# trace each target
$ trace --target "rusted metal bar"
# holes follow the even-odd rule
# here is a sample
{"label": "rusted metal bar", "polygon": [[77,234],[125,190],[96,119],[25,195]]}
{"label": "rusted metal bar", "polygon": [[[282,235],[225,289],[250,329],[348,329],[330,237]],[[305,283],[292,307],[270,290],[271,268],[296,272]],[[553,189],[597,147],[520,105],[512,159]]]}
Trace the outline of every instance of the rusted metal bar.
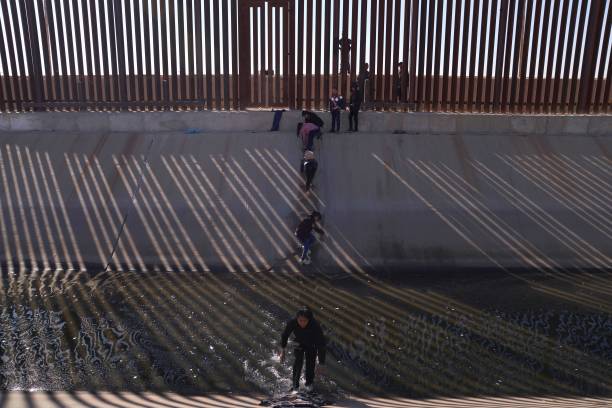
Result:
{"label": "rusted metal bar", "polygon": [[[153,100],[159,101],[163,99],[163,79],[161,75],[160,40],[159,41],[160,31],[160,20],[164,20],[165,16],[158,14],[158,0],[152,0],[152,6],[151,15],[152,19],[151,28],[151,33],[153,41],[153,45],[152,56],[153,60],[151,76],[152,76]],[[193,32],[190,25],[188,32]],[[188,1],[187,3],[189,8],[191,3]]]}
{"label": "rusted metal bar", "polygon": [[312,30],[313,20],[313,12],[314,0],[306,0],[304,2],[307,10],[306,13],[306,18],[304,22],[304,26],[306,29],[305,35],[306,37],[304,42],[306,54],[305,62],[306,78],[306,90],[305,94],[306,98],[306,106],[309,110],[313,108],[312,91],[312,78],[313,50],[313,34]]}
{"label": "rusted metal bar", "polygon": [[[190,100],[191,96],[191,90],[188,82],[189,80],[187,72],[191,68],[188,60],[191,53],[191,50],[186,47],[187,38],[185,38],[185,26],[187,17],[187,10],[181,1],[179,1],[177,10],[178,18],[178,53],[180,74],[179,89],[180,98],[186,100]],[[216,10],[215,17],[215,34],[217,38],[219,31],[218,22],[218,10]],[[215,47],[217,52],[216,59],[218,64],[219,43],[217,42]],[[179,108],[182,110],[189,109],[189,105],[184,105]],[[219,68],[215,73],[218,81],[219,75]],[[213,1],[213,5],[218,5],[218,0]],[[214,91],[219,92],[219,88],[217,85]],[[217,109],[219,109],[219,105],[217,105]]]}
{"label": "rusted metal bar", "polygon": [[125,43],[124,39],[125,37],[123,27],[123,15],[121,5],[121,0],[114,0],[114,25],[117,43],[116,46],[118,73],[119,100],[123,102],[127,101],[127,91],[125,55]]}
{"label": "rusted metal bar", "polygon": [[271,3],[268,3],[266,8],[267,34],[267,46],[266,50],[267,60],[265,66],[265,70],[267,90],[267,96],[266,105],[271,106],[274,104],[273,99],[273,71],[274,73],[273,56],[274,52],[273,47],[273,43],[272,8]]}
{"label": "rusted metal bar", "polygon": [[41,104],[43,100],[43,92],[44,88],[43,79],[41,57],[41,52],[38,40],[38,29],[35,11],[34,2],[21,0],[20,1],[21,20],[24,27],[24,40],[26,44],[26,60],[28,64],[28,68],[30,79],[30,99]]}
{"label": "rusted metal bar", "polygon": [[[44,0],[36,0],[36,4],[38,12],[38,19],[36,23],[38,26],[38,32],[40,33],[42,45],[42,50],[41,69],[44,68],[44,73],[42,74],[42,78],[44,85],[43,100],[53,100],[53,92],[50,57],[51,57],[49,42],[48,27],[44,5]],[[88,53],[88,62],[91,60]],[[85,31],[86,34],[89,31]]]}
{"label": "rusted metal bar", "polygon": [[612,92],[612,61],[608,60],[608,70],[606,76],[607,80],[606,81],[605,91],[603,97],[603,102],[606,114],[612,112],[612,101],[610,97]]}
{"label": "rusted metal bar", "polygon": [[531,53],[530,62],[532,75],[527,82],[527,89],[526,108],[528,112],[533,112],[534,106],[535,86],[538,75],[537,69],[538,67],[540,57],[537,52],[539,40],[540,27],[540,23],[542,12],[542,1],[538,1],[535,5],[534,13],[535,15],[532,33],[533,33],[533,40],[531,44]]}
{"label": "rusted metal bar", "polygon": [[[203,72],[202,49],[202,18],[201,16],[202,6],[201,2],[195,1],[194,3],[193,16],[193,22],[195,29],[195,31],[191,37],[195,43],[195,50],[192,75],[193,85],[193,97],[195,100],[202,101],[195,105],[196,109],[204,109],[203,85],[203,78],[202,74]],[[236,42],[236,38],[234,38],[234,42]]]}
{"label": "rusted metal bar", "polygon": [[492,112],[493,108],[493,96],[495,68],[495,48],[497,44],[495,40],[496,29],[496,21],[500,13],[498,10],[498,5],[500,4],[500,0],[492,0],[491,6],[490,31],[489,41],[487,51],[487,71],[484,76],[485,76],[483,86],[483,110],[487,112]]}
{"label": "rusted metal bar", "polygon": [[135,99],[142,102],[146,101],[145,95],[146,81],[144,74],[144,67],[142,50],[143,46],[141,39],[141,24],[140,20],[141,16],[139,1],[132,2],[134,17],[134,37],[132,46],[135,47],[136,52],[136,56],[133,67],[134,73],[134,91]]}
{"label": "rusted metal bar", "polygon": [[[213,20],[214,42],[214,52],[215,64],[214,79],[215,107],[217,110],[221,110],[221,102],[220,65],[220,58],[221,60],[220,51],[220,40],[219,35],[220,31],[219,16],[219,0],[212,0],[213,10]],[[182,25],[181,30],[182,32]]]}
{"label": "rusted metal bar", "polygon": [[[368,64],[369,72],[367,96],[366,102],[369,103],[376,99],[375,94],[375,80],[376,58],[376,46],[377,48],[376,39],[378,12],[378,1],[385,1],[383,0],[371,0],[369,1],[371,13],[370,11],[371,18],[370,21],[370,52]],[[335,64],[334,67],[337,71],[337,67]]]}
{"label": "rusted metal bar", "polygon": [[488,30],[487,27],[489,8],[489,1],[485,0],[483,4],[481,20],[480,52],[479,55],[479,65],[478,70],[474,70],[476,78],[474,82],[474,100],[476,104],[475,108],[481,113],[484,109],[484,100],[483,96],[484,80],[487,74],[485,70],[487,51],[488,50],[486,42],[487,34]]}
{"label": "rusted metal bar", "polygon": [[[229,74],[230,70],[229,68],[230,56],[229,42],[230,24],[227,1],[223,0],[221,3],[222,9],[223,41],[223,85],[224,107],[225,110],[230,110],[231,103],[230,98],[230,78]],[[190,48],[190,56],[192,53],[192,48]]]}
{"label": "rusted metal bar", "polygon": [[531,23],[531,19],[534,12],[533,3],[532,1],[526,0],[526,13],[525,32],[524,32],[521,55],[521,81],[519,85],[519,94],[518,98],[521,110],[523,113],[527,111],[528,91],[529,89],[528,84],[530,65],[528,65],[529,59],[529,49],[532,43],[529,39],[533,30],[533,24]]}
{"label": "rusted metal bar", "polygon": [[[71,53],[70,65],[73,90],[73,98],[78,101],[85,97],[85,95],[81,95],[83,91],[83,49],[81,46],[81,33],[79,24],[80,19],[77,7],[75,18],[74,8],[78,6],[72,2],[64,2],[64,10],[66,14],[66,20],[68,25],[66,29],[68,32],[68,40],[69,48],[73,50]],[[76,49],[73,49],[73,36],[76,43]],[[74,21],[74,26],[72,25],[71,21]],[[111,23],[111,30],[113,26]]]}
{"label": "rusted metal bar", "polygon": [[[296,69],[295,64],[295,53],[297,52],[297,48],[295,45],[295,12],[297,8],[297,0],[289,0],[289,5],[287,8],[286,28],[287,32],[287,62],[285,71],[285,75],[288,79],[288,84],[286,93],[289,100],[289,109],[296,109],[296,82],[295,73]],[[287,84],[287,80],[283,80],[285,84]]]}
{"label": "rusted metal bar", "polygon": [[540,102],[540,112],[546,111],[550,112],[551,108],[550,103],[550,97],[554,82],[554,73],[553,68],[555,61],[555,50],[558,50],[562,43],[562,37],[557,37],[557,33],[558,23],[561,18],[561,3],[553,1],[551,5],[551,31],[549,43],[549,52],[547,57],[546,78],[542,87]]}
{"label": "rusted metal bar", "polygon": [[471,40],[470,63],[470,68],[466,80],[467,84],[466,89],[466,93],[467,103],[466,108],[471,112],[473,112],[476,106],[476,83],[478,79],[477,67],[476,62],[479,55],[477,47],[478,41],[478,32],[480,12],[480,3],[484,0],[474,0],[472,15],[472,29],[470,34]]}
{"label": "rusted metal bar", "polygon": [[[205,82],[206,86],[206,97],[207,107],[210,111],[213,109],[212,74],[212,50],[211,46],[212,42],[213,29],[210,18],[210,10],[211,4],[207,2],[203,2],[204,12],[204,23],[205,27],[204,31],[205,39],[206,73],[206,78]],[[246,14],[246,22],[245,30],[249,29],[249,6],[243,6]],[[250,104],[250,101],[245,98],[244,104],[245,107]],[[244,33],[247,43],[248,45],[248,33]],[[247,71],[245,80],[249,80],[249,75]],[[174,40],[172,40],[172,44],[174,44]]]}
{"label": "rusted metal bar", "polygon": [[[275,27],[274,33],[275,45],[274,49],[275,61],[275,68],[273,77],[274,81],[274,102],[277,106],[283,104],[283,98],[281,94],[280,80],[281,76],[281,42],[280,44],[281,36],[281,32],[280,25],[281,23],[280,16],[282,12],[282,7],[274,7],[274,22],[275,20],[274,29]],[[286,47],[286,44],[283,45]]]}
{"label": "rusted metal bar", "polygon": [[[250,7],[243,3],[238,3],[238,38],[240,50],[238,70],[234,72],[240,71],[238,96],[239,98],[239,108],[244,111],[250,104],[251,100],[250,83],[250,58],[251,54],[250,41],[249,42],[250,36],[251,25],[250,16]],[[208,37],[208,33],[204,34]],[[208,56],[207,58],[207,65],[208,63]]]}
{"label": "rusted metal bar", "polygon": [[[186,51],[187,69],[188,73],[186,79],[186,99],[198,100],[197,93],[197,75],[196,60],[194,50],[194,36],[193,27],[195,23],[194,6],[192,2],[189,0],[186,2],[185,15],[187,30],[186,43],[187,41]],[[195,103],[187,105],[187,109],[192,110],[198,110],[201,104]]]}
{"label": "rusted metal bar", "polygon": [[[125,39],[125,44],[127,51],[127,60],[126,62],[129,73],[126,78],[127,84],[128,97],[127,100],[132,101],[138,100],[135,94],[135,79],[136,81],[134,59],[132,50],[134,49],[134,43],[132,35],[131,9],[132,5],[131,1],[124,2],[125,10],[125,15],[126,29],[124,37]],[[89,60],[89,51],[87,54]],[[163,13],[163,5],[162,7],[162,15]],[[92,71],[88,71],[89,74]]]}
{"label": "rusted metal bar", "polygon": [[[508,21],[506,27],[506,38],[504,48],[504,64],[502,72],[502,79],[500,103],[500,111],[507,112],[510,104],[510,92],[509,85],[510,87],[511,63],[511,58],[512,46],[514,38],[513,34],[515,22],[515,8],[516,0],[510,0],[508,6]],[[516,64],[513,60],[512,64]]]}
{"label": "rusted metal bar", "polygon": [[503,82],[503,65],[506,55],[506,50],[504,44],[506,40],[506,32],[509,0],[502,0],[501,5],[497,51],[495,70],[495,77],[493,107],[493,111],[498,112],[500,111],[501,103],[501,97]]}
{"label": "rusted metal bar", "polygon": [[467,81],[469,74],[467,70],[469,43],[468,39],[470,34],[469,29],[469,17],[472,3],[476,0],[465,0],[464,3],[465,7],[464,11],[463,30],[463,35],[461,49],[462,53],[461,58],[461,65],[462,75],[458,77],[459,83],[458,106],[460,111],[465,111],[465,104]]}
{"label": "rusted metal bar", "polygon": [[[366,53],[367,31],[367,13],[369,1],[367,0],[363,0],[360,2],[361,12],[361,18],[359,31],[360,35],[359,46],[360,53],[360,57],[356,67],[355,66],[355,71],[360,81],[362,96],[362,101],[363,101],[367,92],[366,88],[365,70],[365,66],[367,58]],[[326,98],[330,97],[328,88],[325,93]]]}
{"label": "rusted metal bar", "polygon": [[[349,83],[352,84],[356,79],[356,74],[358,70],[357,63],[357,50],[359,49],[358,36],[358,27],[359,23],[358,16],[358,7],[357,0],[352,0],[352,8],[351,17],[348,25],[352,28],[350,37],[351,39],[350,69],[350,78]],[[348,9],[347,12],[348,15]]]}
{"label": "rusted metal bar", "polygon": [[[348,16],[349,18],[349,0],[343,0],[342,13],[342,20],[343,24],[342,29],[342,38],[343,44],[340,49],[340,73],[339,77],[340,83],[340,92],[348,98],[350,87],[347,86],[347,72],[350,68],[350,54],[352,51],[352,45],[348,43],[349,39],[350,31]],[[343,51],[342,47],[346,49]]]}
{"label": "rusted metal bar", "polygon": [[391,75],[390,78],[391,85],[390,98],[394,104],[391,106],[397,106],[396,103],[400,101],[398,99],[401,86],[401,81],[399,69],[399,52],[400,26],[401,22],[400,17],[401,13],[400,12],[401,0],[393,0],[394,6],[393,13],[394,17],[393,34],[393,47],[391,55],[390,70]]}
{"label": "rusted metal bar", "polygon": [[[58,28],[58,32],[63,41],[60,44],[67,65],[63,65],[64,71],[63,75],[67,80],[68,99],[72,100],[76,100],[76,92],[77,88],[76,81],[76,75],[75,60],[77,56],[73,47],[73,31],[70,16],[70,3],[66,0],[62,0],[58,5],[56,13],[58,13],[58,17],[62,19],[62,23],[65,27],[66,37],[64,43],[63,31],[60,33]],[[17,3],[13,1],[11,2],[14,6]],[[69,69],[70,74],[67,73]]]}
{"label": "rusted metal bar", "polygon": [[260,105],[259,82],[259,49],[258,40],[259,14],[258,16],[259,7],[252,7],[251,38],[252,47],[251,48],[251,53],[253,72],[251,75],[251,81],[252,91],[250,104],[255,105]]}
{"label": "rusted metal bar", "polygon": [[303,22],[304,18],[304,3],[299,0],[297,0],[296,28],[297,32],[297,41],[298,47],[295,51],[297,52],[296,83],[297,91],[297,109],[302,109],[304,105],[303,104],[303,71],[304,67],[303,62],[303,56],[304,50],[299,45],[304,44],[304,26]]}
{"label": "rusted metal bar", "polygon": [[[385,34],[386,32],[385,42],[384,63],[385,61],[384,69],[382,71],[382,89],[380,100],[386,102],[390,102],[392,99],[392,95],[391,90],[393,86],[393,74],[394,70],[392,58],[393,52],[392,48],[393,20],[393,9],[392,0],[386,0],[386,15]],[[384,105],[385,110],[388,110],[389,104]]]}
{"label": "rusted metal bar", "polygon": [[[76,48],[77,62],[77,93],[76,91],[77,99],[82,101],[86,100],[86,88],[84,60],[85,58],[90,59],[87,54],[83,55],[83,39],[81,35],[82,20],[80,17],[78,6],[78,2],[73,2],[71,5],[74,22]],[[124,63],[122,67],[126,67]]]}
{"label": "rusted metal bar", "polygon": [[[144,100],[149,101],[155,101],[156,99],[153,93],[152,56],[152,52],[150,44],[151,32],[149,21],[149,14],[150,12],[147,0],[142,3],[142,28],[144,35],[143,52],[142,56],[144,60],[142,65],[144,82],[143,85],[143,91]],[[184,50],[184,44],[179,44]]]}
{"label": "rusted metal bar", "polygon": [[331,0],[327,0],[322,3],[325,5],[325,17],[324,26],[325,30],[323,36],[324,45],[323,50],[323,56],[324,68],[323,72],[324,78],[324,94],[323,103],[324,109],[326,109],[327,101],[330,95],[330,91],[333,86],[330,82],[330,59],[333,60],[330,54],[334,49],[330,48],[330,42],[332,39],[332,32],[333,22],[331,13],[332,13],[333,2]]}
{"label": "rusted metal bar", "polygon": [[[405,108],[409,99],[408,86],[409,82],[410,62],[410,31],[411,11],[410,0],[406,0],[404,6],[404,30],[402,34],[403,38],[402,63],[400,82],[400,86],[401,92],[399,100]],[[451,34],[450,33],[447,29],[447,34]],[[446,42],[448,49],[448,43]]]}
{"label": "rusted metal bar", "polygon": [[[238,0],[231,0],[231,8],[230,6],[231,14],[232,44],[232,64],[231,68],[232,82],[232,95],[233,109],[235,110],[239,109],[239,94],[238,90],[239,86],[238,63],[239,59],[238,50],[238,40],[239,36],[238,27]],[[196,38],[200,38],[201,31],[198,31]],[[201,46],[201,40],[198,40],[198,41]],[[201,76],[201,66],[199,70]],[[243,48],[242,52],[246,52]]]}
{"label": "rusted metal bar", "polygon": [[26,77],[26,61],[22,51],[23,35],[19,22],[19,17],[17,7],[17,2],[14,0],[4,4],[8,10],[8,8],[10,3],[10,13],[12,17],[12,25],[7,25],[7,39],[10,38],[11,46],[9,49],[11,52],[11,61],[14,65],[13,70],[13,75],[16,79],[18,94],[15,90],[15,95],[18,95],[19,112],[23,110],[22,102],[30,100],[28,93],[28,85],[24,80]]}
{"label": "rusted metal bar", "polygon": [[311,4],[316,4],[316,16],[315,21],[311,21],[315,28],[312,51],[316,54],[316,58],[313,58],[314,62],[314,68],[313,72],[314,76],[314,82],[313,105],[314,109],[321,109],[321,33],[322,9],[322,4],[321,0],[317,0]]}
{"label": "rusted metal bar", "polygon": [[570,13],[568,25],[568,34],[567,55],[568,57],[565,61],[562,75],[563,81],[561,85],[560,98],[560,108],[564,112],[568,112],[569,109],[568,104],[569,95],[571,94],[571,90],[572,80],[570,79],[571,65],[571,55],[574,48],[573,43],[577,34],[576,32],[577,26],[576,22],[579,15],[578,3],[574,2],[570,2]]}
{"label": "rusted metal bar", "polygon": [[543,22],[541,30],[540,51],[537,55],[539,62],[534,79],[534,92],[532,101],[533,105],[533,112],[540,112],[540,102],[544,79],[545,71],[545,60],[547,39],[548,29],[550,17],[549,17],[551,5],[551,0],[543,0],[543,7],[542,11],[543,15]]}
{"label": "rusted metal bar", "polygon": [[512,70],[512,76],[510,88],[510,110],[517,113],[518,103],[517,97],[519,93],[519,89],[521,82],[520,77],[521,73],[522,62],[521,58],[522,54],[522,49],[525,39],[526,18],[525,13],[525,0],[518,0],[517,18],[518,17],[514,47],[514,60]]}
{"label": "rusted metal bar", "polygon": [[107,7],[109,30],[109,40],[110,62],[113,74],[111,76],[111,93],[113,100],[120,100],[119,82],[118,80],[119,74],[119,67],[117,47],[117,29],[115,26],[115,11],[113,5],[113,0],[109,0],[107,3]]}
{"label": "rusted metal bar", "polygon": [[[101,64],[102,66],[102,61],[100,57],[100,51],[101,45],[97,33],[97,9],[94,2],[87,1],[89,12],[89,19],[91,28],[89,34],[89,40],[92,46],[91,53],[92,66],[89,75],[91,76],[90,80],[92,84],[93,92],[91,98],[94,101],[103,101],[103,85],[101,77],[102,71]],[[57,60],[57,55],[53,54],[54,61]],[[52,33],[52,27],[49,27],[49,32]],[[52,23],[52,19],[48,21]],[[53,33],[49,36],[52,37]],[[137,55],[139,55],[137,49]]]}
{"label": "rusted metal bar", "polygon": [[595,111],[599,113],[605,112],[605,104],[611,103],[603,98],[606,89],[610,83],[611,79],[609,73],[606,80],[604,80],[605,73],[604,70],[607,62],[610,70],[610,65],[612,65],[612,61],[609,61],[611,57],[607,54],[608,42],[612,27],[612,10],[608,10],[607,20],[605,24],[604,23],[605,30],[602,37],[604,41],[601,47],[601,52],[599,70],[598,75],[599,79],[598,84],[595,88],[594,107]]}
{"label": "rusted metal bar", "polygon": [[265,58],[266,54],[266,48],[265,23],[266,25],[265,7],[263,4],[260,8],[260,16],[259,20],[260,28],[259,38],[260,42],[260,48],[259,53],[261,61],[259,73],[260,98],[260,102],[261,106],[266,104],[266,77],[265,72],[266,62]]}
{"label": "rusted metal bar", "polygon": [[[10,55],[6,51],[4,46],[0,46],[0,62],[3,69],[4,75],[0,76],[1,84],[5,91],[4,96],[5,103],[3,109],[6,111],[20,111],[17,107],[15,93],[14,81],[15,75],[9,75]],[[2,11],[0,14],[0,20],[4,26],[8,28],[7,20],[5,17],[5,12],[6,4],[0,4]]]}
{"label": "rusted metal bar", "polygon": [[[161,50],[160,51],[161,64],[160,69],[158,72],[161,77],[161,91],[162,109],[166,110],[169,102],[171,85],[170,84],[173,79],[169,72],[170,67],[169,62],[168,44],[169,32],[167,19],[169,15],[169,11],[167,3],[168,1],[172,2],[172,0],[160,0],[160,18],[161,22],[160,27],[162,41],[160,45]],[[197,35],[200,35],[202,31],[200,17],[200,26],[196,26]],[[201,41],[199,46],[200,56],[201,61]],[[201,3],[200,2],[196,2],[197,7],[199,7]],[[175,22],[172,19],[172,24]]]}
{"label": "rusted metal bar", "polygon": [[431,109],[435,111],[440,110],[440,94],[441,86],[440,82],[441,78],[440,73],[440,64],[443,58],[443,54],[445,54],[445,50],[442,46],[443,22],[443,0],[437,0],[436,7],[435,25],[436,35],[434,46],[435,52],[433,56],[432,75],[432,85],[433,89],[432,94],[432,100]]}
{"label": "rusted metal bar", "polygon": [[57,92],[56,98],[59,100],[66,100],[69,98],[64,79],[66,77],[67,67],[65,55],[65,46],[63,34],[63,27],[61,13],[61,9],[59,0],[52,0],[50,9],[54,26],[53,37],[54,42],[56,59],[58,63],[57,68],[55,72],[59,86]]}
{"label": "rusted metal bar", "polygon": [[593,94],[593,87],[595,75],[597,59],[597,55],[604,21],[605,0],[591,0],[591,9],[589,15],[588,27],[585,45],[585,49],[579,93],[578,110],[581,113],[589,113]]}
{"label": "rusted metal bar", "polygon": [[589,30],[589,26],[585,26],[587,22],[587,12],[588,6],[587,2],[583,1],[579,13],[579,18],[576,33],[577,40],[576,42],[574,63],[572,70],[572,76],[573,80],[570,87],[571,91],[569,97],[570,97],[568,107],[571,112],[576,113],[578,110],[578,97],[581,78],[578,77],[578,73],[582,60],[581,62],[580,56],[582,52],[582,41],[585,35],[585,32]]}
{"label": "rusted metal bar", "polygon": [[557,39],[559,48],[558,49],[558,54],[556,68],[553,74],[554,79],[553,86],[551,90],[550,100],[547,102],[550,103],[550,112],[556,111],[561,108],[559,101],[560,92],[566,79],[562,77],[563,73],[562,69],[563,63],[563,50],[572,39],[568,37],[566,42],[565,38],[568,27],[567,21],[568,19],[570,0],[564,0],[560,17],[559,24],[560,31]]}
{"label": "rusted metal bar", "polygon": [[411,0],[411,34],[410,39],[411,43],[410,48],[410,75],[409,84],[410,96],[409,100],[412,104],[415,110],[417,110],[418,91],[417,70],[418,38],[419,30],[418,32],[419,12],[419,0]]}

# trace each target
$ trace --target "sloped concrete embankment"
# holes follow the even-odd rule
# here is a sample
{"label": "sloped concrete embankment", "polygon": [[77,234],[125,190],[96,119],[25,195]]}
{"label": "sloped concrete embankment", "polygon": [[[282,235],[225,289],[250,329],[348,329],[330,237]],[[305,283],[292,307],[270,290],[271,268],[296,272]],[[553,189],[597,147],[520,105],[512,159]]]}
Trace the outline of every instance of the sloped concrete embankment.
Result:
{"label": "sloped concrete embankment", "polygon": [[[546,131],[520,132],[510,130],[490,132],[460,132],[458,119],[452,132],[431,132],[431,126],[418,134],[360,133],[325,134],[315,147],[320,166],[313,193],[304,194],[298,167],[300,153],[289,116],[283,123],[284,132],[208,131],[194,122],[185,127],[200,128],[200,133],[162,132],[132,129],[132,125],[122,124],[128,132],[112,133],[102,128],[88,131],[86,124],[55,132],[6,130],[0,134],[1,153],[2,263],[7,268],[47,267],[176,270],[180,269],[249,271],[296,270],[296,245],[291,234],[300,217],[315,208],[322,212],[326,235],[315,250],[315,268],[352,272],[369,268],[429,269],[434,268],[489,267],[609,269],[612,264],[612,165],[610,128],[589,118],[555,128],[546,117]],[[509,124],[528,119],[506,119]],[[223,126],[240,126],[230,121]]]}

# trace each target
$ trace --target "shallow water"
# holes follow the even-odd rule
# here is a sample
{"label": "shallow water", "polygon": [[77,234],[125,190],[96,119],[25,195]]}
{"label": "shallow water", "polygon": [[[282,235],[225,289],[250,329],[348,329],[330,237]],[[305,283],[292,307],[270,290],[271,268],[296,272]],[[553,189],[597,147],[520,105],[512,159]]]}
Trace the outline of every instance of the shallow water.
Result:
{"label": "shallow water", "polygon": [[298,277],[280,273],[257,276],[201,273],[156,273],[114,272],[110,273],[15,276],[5,280],[0,321],[0,388],[8,390],[170,390],[182,392],[224,391],[273,393],[289,388],[290,366],[279,362],[276,353],[284,323],[301,304],[310,304],[324,327],[329,339],[327,373],[319,382],[320,389],[330,393],[395,393],[413,396],[460,395],[609,395],[612,391],[612,313],[551,300],[538,293],[506,290],[503,301],[465,301],[481,291],[483,283],[475,285],[445,281],[446,293],[437,282],[416,287],[382,281],[334,280],[318,275]]}

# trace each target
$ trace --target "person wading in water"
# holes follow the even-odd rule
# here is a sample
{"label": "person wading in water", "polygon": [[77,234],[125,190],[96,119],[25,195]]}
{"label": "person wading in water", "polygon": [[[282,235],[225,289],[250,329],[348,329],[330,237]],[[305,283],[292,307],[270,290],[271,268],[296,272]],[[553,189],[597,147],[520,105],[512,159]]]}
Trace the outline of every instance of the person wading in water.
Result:
{"label": "person wading in water", "polygon": [[[305,378],[306,392],[312,392],[315,373],[320,371],[320,367],[325,365],[326,345],[326,340],[319,323],[315,320],[312,312],[308,307],[304,307],[296,313],[296,317],[288,321],[281,337],[281,347],[280,358],[281,362],[285,362],[285,352],[289,337],[293,332],[296,345],[294,350],[293,379],[292,391],[298,391],[303,364],[305,356],[306,363]],[[317,356],[320,366],[315,369]]]}

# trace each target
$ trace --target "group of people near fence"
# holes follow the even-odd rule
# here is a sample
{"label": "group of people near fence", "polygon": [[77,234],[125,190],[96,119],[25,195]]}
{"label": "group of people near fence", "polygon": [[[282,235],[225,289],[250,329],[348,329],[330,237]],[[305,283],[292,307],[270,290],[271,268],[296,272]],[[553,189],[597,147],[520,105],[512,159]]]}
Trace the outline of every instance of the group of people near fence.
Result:
{"label": "group of people near fence", "polygon": [[[297,124],[297,135],[301,142],[303,155],[300,164],[300,171],[305,177],[305,191],[309,192],[313,186],[312,182],[319,166],[314,154],[314,140],[322,138],[324,121],[316,113],[305,110],[301,112],[303,121]],[[358,116],[363,98],[359,81],[354,81],[351,86],[351,93],[348,106],[346,105],[344,97],[338,93],[337,89],[332,89],[328,104],[331,120],[330,134],[340,132],[342,111],[349,110],[349,121],[348,132],[358,132]],[[309,249],[315,241],[313,230],[323,235],[323,231],[316,224],[321,218],[321,214],[314,210],[310,215],[302,220],[296,229],[295,234],[302,247],[302,254],[299,260],[300,264],[310,264]]]}

